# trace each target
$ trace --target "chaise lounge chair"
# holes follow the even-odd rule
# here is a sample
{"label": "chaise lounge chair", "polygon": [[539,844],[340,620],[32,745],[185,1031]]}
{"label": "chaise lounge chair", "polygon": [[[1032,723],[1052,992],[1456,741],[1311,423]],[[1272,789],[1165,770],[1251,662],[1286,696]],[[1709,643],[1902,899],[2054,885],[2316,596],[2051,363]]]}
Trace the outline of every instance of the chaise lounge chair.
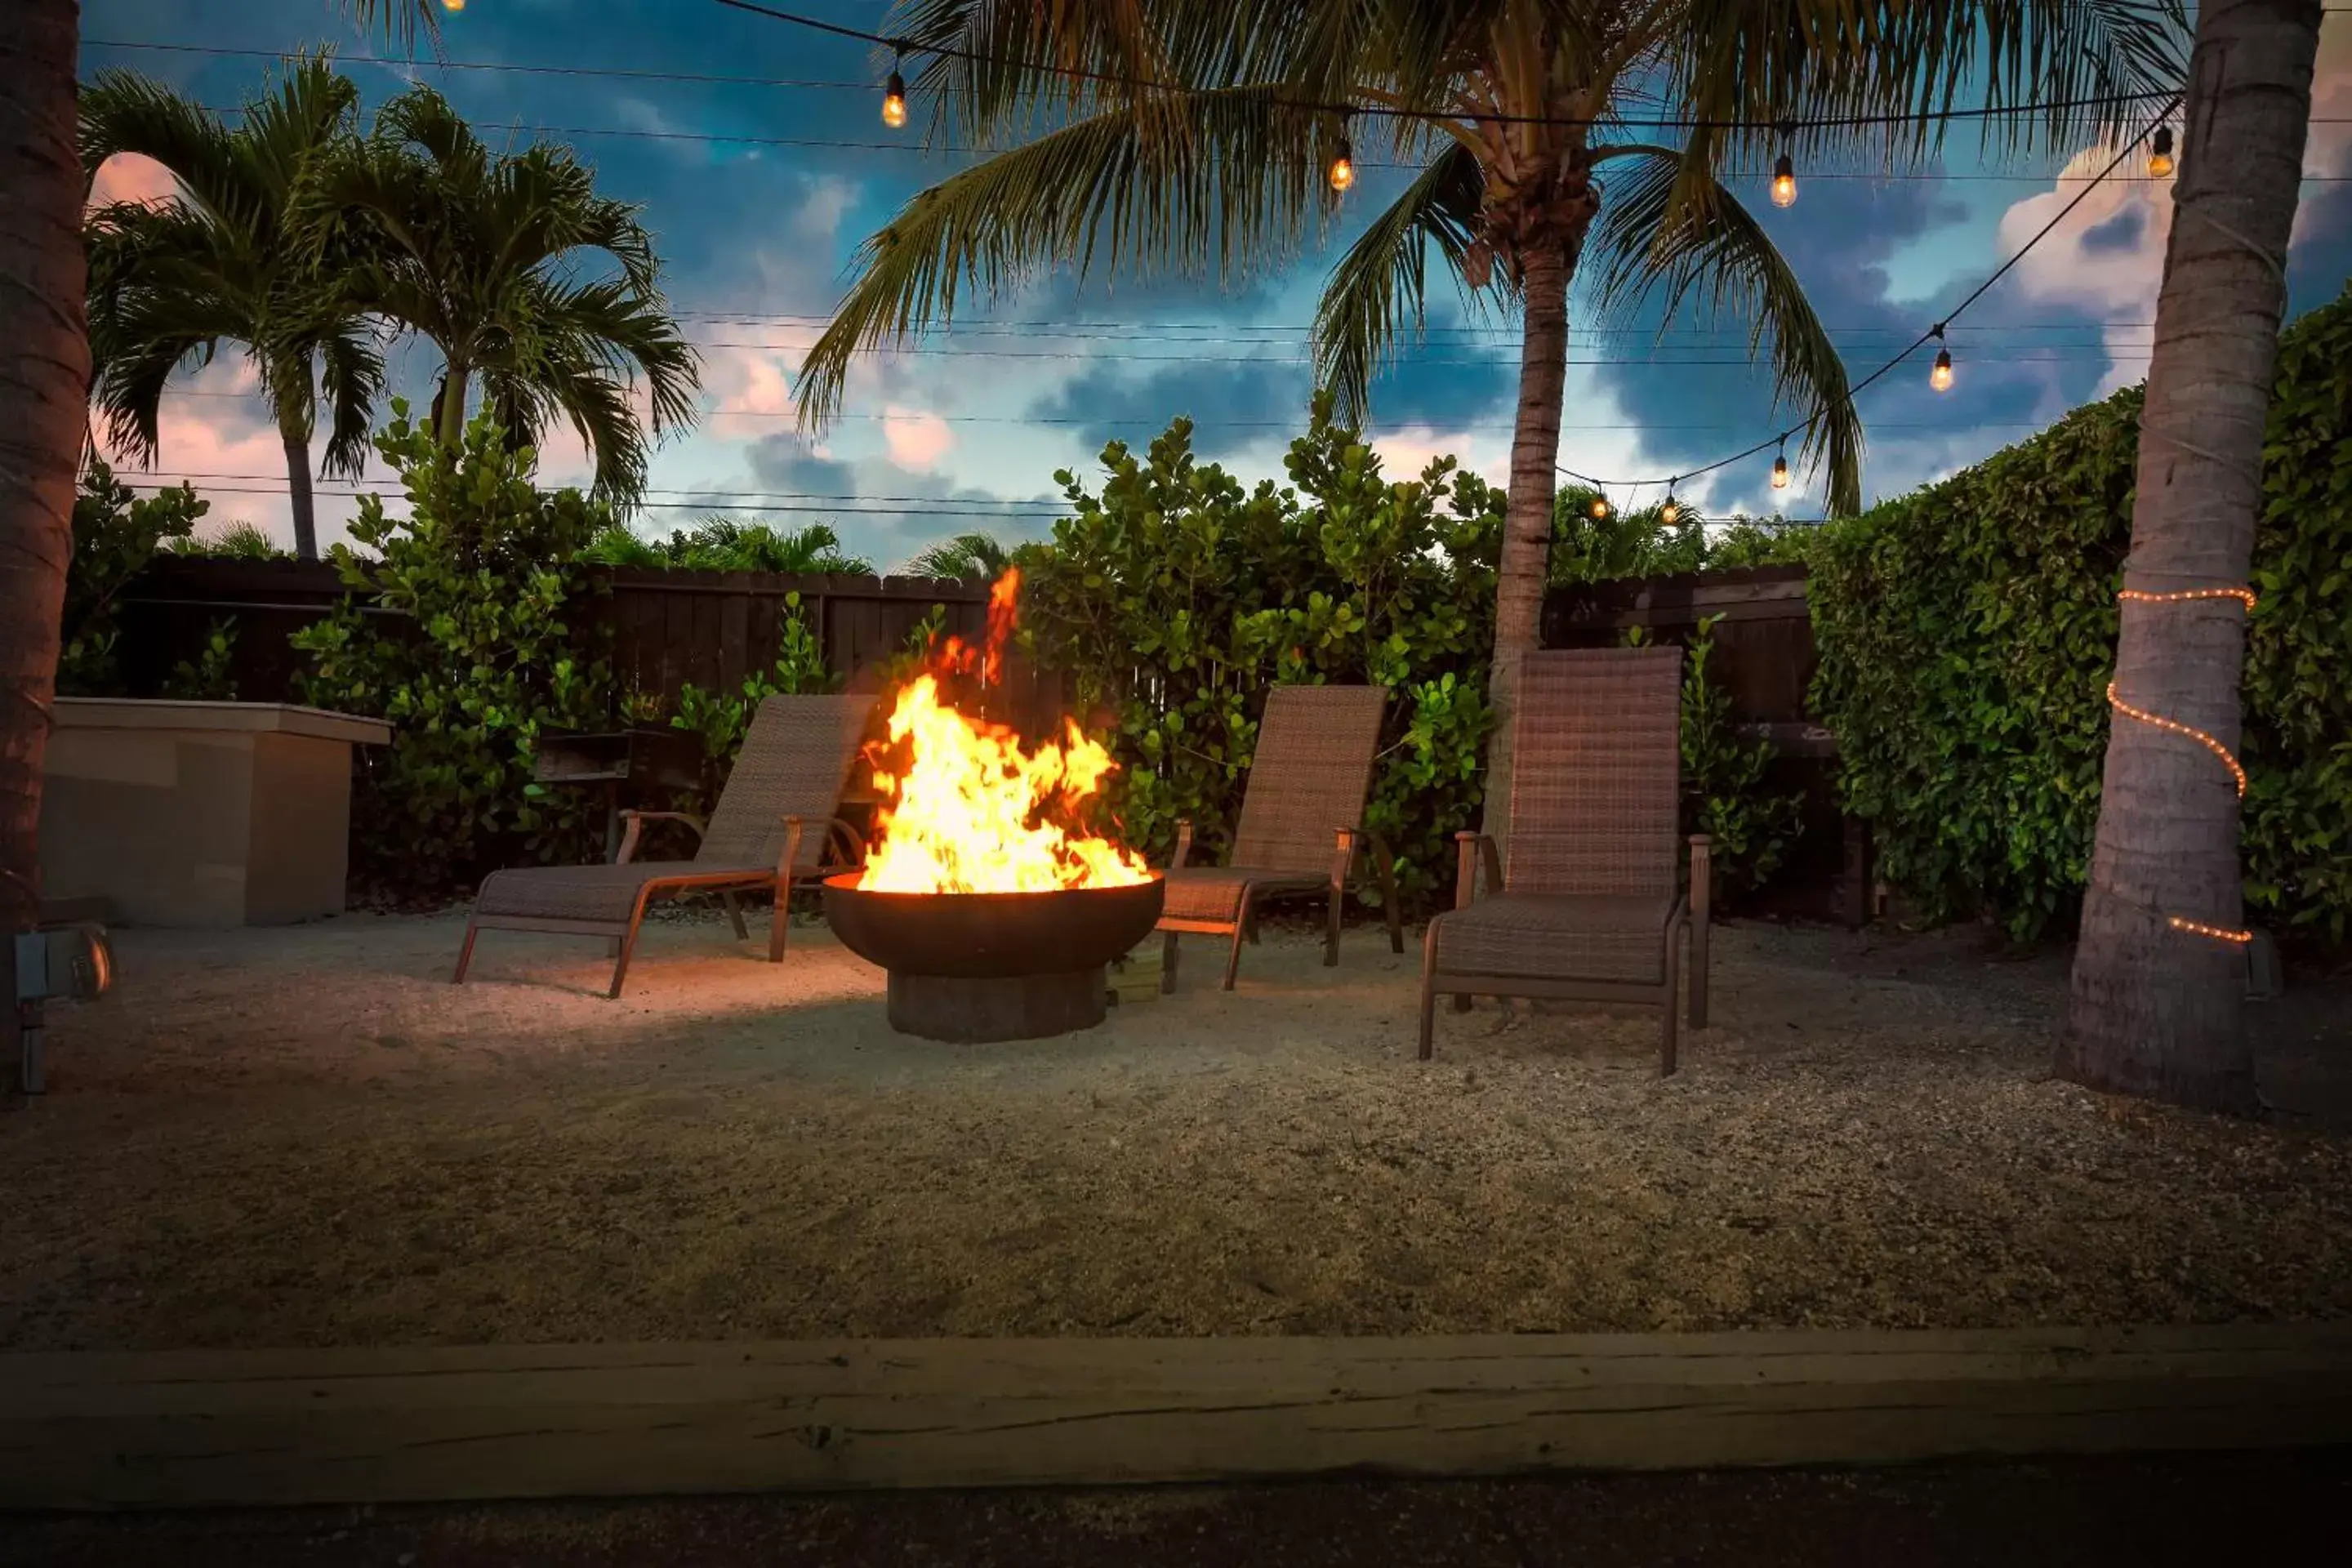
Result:
{"label": "chaise lounge chair", "polygon": [[1359,824],[1369,790],[1386,696],[1380,687],[1286,686],[1269,691],[1229,865],[1223,868],[1188,868],[1192,825],[1181,821],[1164,890],[1162,990],[1175,989],[1180,932],[1231,935],[1223,988],[1234,988],[1243,942],[1255,940],[1255,901],[1266,894],[1330,889],[1324,964],[1336,966],[1343,901],[1354,866],[1367,853],[1380,879],[1392,951],[1404,951],[1391,857],[1386,846]]}
{"label": "chaise lounge chair", "polygon": [[[1517,691],[1506,868],[1491,837],[1458,833],[1457,908],[1433,920],[1425,936],[1418,1055],[1432,1058],[1435,996],[1452,993],[1456,1011],[1467,1010],[1473,994],[1643,1004],[1663,1009],[1662,1076],[1675,1071],[1679,938],[1688,931],[1691,952],[1688,1016],[1693,1029],[1706,1026],[1711,839],[1702,835],[1689,838],[1689,895],[1676,889],[1680,696],[1684,655],[1678,647],[1537,652],[1527,656]],[[1486,869],[1490,895],[1475,897],[1480,864]]]}
{"label": "chaise lounge chair", "polygon": [[[795,879],[821,870],[828,847],[850,865],[863,859],[863,843],[856,830],[835,815],[874,702],[870,696],[777,696],[762,700],[708,826],[687,812],[628,811],[615,859],[611,864],[512,868],[492,872],[480,888],[452,981],[464,982],[478,932],[486,929],[562,932],[613,938],[616,960],[607,996],[619,997],[646,908],[654,899],[699,891],[719,891],[740,941],[749,936],[736,893],[766,889],[773,893],[768,959],[781,963],[785,950],[789,895]],[[657,819],[685,822],[697,832],[700,846],[691,860],[643,862],[634,859],[642,826]]]}

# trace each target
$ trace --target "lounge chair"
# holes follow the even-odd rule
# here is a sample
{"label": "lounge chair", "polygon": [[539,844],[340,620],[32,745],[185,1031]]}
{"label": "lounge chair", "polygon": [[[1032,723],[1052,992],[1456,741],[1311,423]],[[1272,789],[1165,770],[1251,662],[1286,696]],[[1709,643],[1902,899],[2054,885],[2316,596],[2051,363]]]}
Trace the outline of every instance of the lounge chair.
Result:
{"label": "lounge chair", "polygon": [[1368,854],[1380,880],[1392,951],[1404,951],[1391,857],[1385,844],[1361,826],[1386,698],[1381,688],[1351,686],[1285,686],[1269,691],[1228,867],[1189,868],[1192,825],[1181,821],[1164,892],[1162,990],[1175,989],[1180,932],[1230,935],[1231,942],[1223,984],[1234,989],[1244,940],[1255,942],[1255,902],[1269,893],[1330,891],[1324,964],[1336,966],[1343,901],[1354,868]]}
{"label": "lounge chair", "polygon": [[[655,899],[689,892],[718,891],[740,941],[749,936],[736,894],[762,889],[773,892],[768,957],[780,963],[785,951],[789,894],[795,879],[821,870],[828,847],[850,865],[863,860],[863,840],[835,814],[874,702],[868,696],[778,696],[762,700],[708,826],[689,813],[625,811],[623,837],[612,864],[501,869],[489,875],[479,890],[452,981],[464,982],[478,932],[484,929],[562,932],[612,938],[616,960],[607,995],[619,997],[646,908]],[[700,841],[691,860],[643,862],[634,858],[645,823],[664,820],[687,823]]]}
{"label": "lounge chair", "polygon": [[[1435,996],[1451,993],[1456,1011],[1468,1010],[1472,994],[1642,1004],[1663,1010],[1662,1075],[1676,1069],[1679,937],[1688,931],[1690,946],[1689,1021],[1693,1029],[1706,1026],[1710,838],[1690,837],[1688,897],[1676,888],[1682,651],[1675,647],[1538,652],[1527,656],[1518,687],[1506,867],[1491,837],[1459,833],[1456,908],[1433,920],[1425,935],[1419,1057],[1432,1057]],[[1483,864],[1491,891],[1476,898],[1477,874]]]}

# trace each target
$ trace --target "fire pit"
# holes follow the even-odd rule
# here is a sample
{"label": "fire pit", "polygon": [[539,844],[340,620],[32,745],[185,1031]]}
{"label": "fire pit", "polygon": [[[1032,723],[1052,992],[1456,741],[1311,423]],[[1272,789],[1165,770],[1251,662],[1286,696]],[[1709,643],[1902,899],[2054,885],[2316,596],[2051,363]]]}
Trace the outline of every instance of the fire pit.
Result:
{"label": "fire pit", "polygon": [[975,680],[983,691],[997,679],[1003,647],[1013,627],[1020,574],[1008,571],[992,593],[989,637],[982,649],[951,638],[932,652],[928,670],[899,689],[888,717],[886,741],[867,749],[880,804],[873,847],[863,868],[827,879],[823,894],[827,921],[846,948],[887,971],[887,1017],[897,1030],[937,1040],[979,1042],[1041,1037],[1098,1025],[1106,1016],[1107,964],[1147,937],[1161,914],[1165,881],[1131,851],[1088,828],[1089,805],[1116,765],[1107,750],[1065,720],[1065,738],[1029,748],[1011,729],[959,712],[950,693]]}
{"label": "fire pit", "polygon": [[1007,893],[913,893],[868,890],[860,886],[862,872],[827,878],[823,897],[827,921],[845,947],[887,971],[887,1016],[894,1029],[935,1040],[972,1043],[1035,1038],[1093,1026],[1106,1017],[1107,964],[1150,934],[1161,912],[1165,881],[1155,872],[1138,884]]}

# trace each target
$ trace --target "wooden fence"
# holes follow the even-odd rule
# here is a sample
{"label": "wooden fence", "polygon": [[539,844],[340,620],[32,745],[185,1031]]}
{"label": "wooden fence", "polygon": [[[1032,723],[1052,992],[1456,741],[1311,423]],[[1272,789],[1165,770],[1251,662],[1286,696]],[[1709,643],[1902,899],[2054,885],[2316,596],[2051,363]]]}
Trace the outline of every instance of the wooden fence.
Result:
{"label": "wooden fence", "polygon": [[1546,595],[1542,636],[1546,647],[1616,647],[1636,626],[1658,641],[1686,645],[1703,620],[1717,616],[1708,669],[1728,690],[1734,719],[1744,736],[1769,742],[1780,754],[1766,776],[1771,787],[1804,794],[1804,829],[1778,874],[1755,902],[1759,909],[1858,923],[1867,917],[1870,849],[1862,824],[1843,815],[1835,792],[1835,739],[1811,714],[1808,697],[1816,658],[1802,566],[1763,566],[1562,586]]}
{"label": "wooden fence", "polygon": [[[751,674],[774,666],[790,594],[800,595],[799,612],[815,630],[829,668],[858,686],[873,679],[876,668],[906,647],[909,635],[939,605],[946,632],[976,640],[986,632],[985,584],[918,578],[599,568],[595,614],[606,624],[618,692],[641,693],[674,702],[684,685],[732,691]],[[152,695],[181,660],[193,658],[214,624],[233,619],[236,632],[232,668],[239,698],[248,700],[291,701],[301,660],[287,641],[291,634],[327,616],[346,593],[331,564],[192,558],[161,560],[127,587],[120,605],[118,657],[131,693]],[[1062,707],[1060,682],[1017,666],[1005,681],[1002,718],[1027,731],[1047,725]]]}

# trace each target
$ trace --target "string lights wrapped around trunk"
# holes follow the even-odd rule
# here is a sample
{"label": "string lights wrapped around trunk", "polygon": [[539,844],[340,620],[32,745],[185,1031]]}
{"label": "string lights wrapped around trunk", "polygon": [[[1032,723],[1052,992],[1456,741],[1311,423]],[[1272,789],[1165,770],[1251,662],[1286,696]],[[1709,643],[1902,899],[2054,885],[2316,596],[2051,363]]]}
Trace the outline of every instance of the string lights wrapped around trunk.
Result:
{"label": "string lights wrapped around trunk", "polygon": [[[2228,746],[2208,731],[2126,702],[2119,695],[2117,681],[2111,679],[2106,688],[2106,699],[2116,712],[2151,727],[2192,740],[2216,755],[2229,771],[2241,801],[2247,791],[2247,776],[2241,763]],[[2159,592],[2125,588],[2118,591],[2119,600],[2162,605],[2229,599],[2238,601],[2250,616],[2257,603],[2257,596],[2249,586],[2232,585]],[[2252,930],[2219,926],[2177,914],[2167,915],[2169,929],[2236,945],[2251,943]]]}

